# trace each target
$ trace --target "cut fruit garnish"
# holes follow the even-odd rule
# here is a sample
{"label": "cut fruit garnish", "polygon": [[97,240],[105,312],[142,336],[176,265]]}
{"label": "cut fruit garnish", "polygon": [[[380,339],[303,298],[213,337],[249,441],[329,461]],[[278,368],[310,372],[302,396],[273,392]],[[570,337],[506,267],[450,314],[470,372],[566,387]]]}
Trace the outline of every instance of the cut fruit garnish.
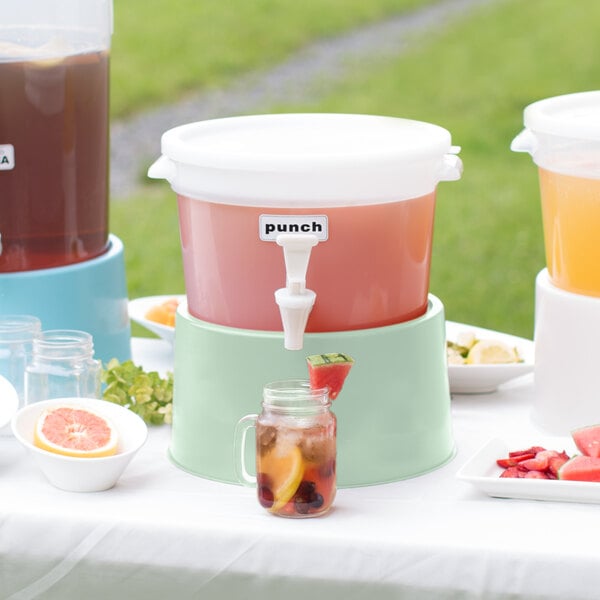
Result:
{"label": "cut fruit garnish", "polygon": [[497,340],[480,340],[471,348],[466,358],[466,364],[502,364],[522,362],[516,350],[516,349],[501,341]]}
{"label": "cut fruit garnish", "polygon": [[116,454],[118,443],[117,431],[110,421],[96,412],[87,409],[70,406],[60,406],[43,411],[36,423],[34,433],[34,445],[50,452],[67,456],[91,458],[110,456]]}
{"label": "cut fruit garnish", "polygon": [[349,355],[341,353],[330,353],[326,354],[312,355],[307,357],[310,384],[312,389],[329,388],[329,397],[332,401],[338,396],[351,369],[354,363],[354,359]]}
{"label": "cut fruit garnish", "polygon": [[271,450],[260,458],[260,468],[261,472],[266,474],[270,483],[273,497],[273,503],[269,510],[276,512],[282,508],[286,503],[292,499],[302,480],[304,472],[304,465],[300,449],[296,445],[286,448],[286,452],[282,453],[280,448],[276,446]]}

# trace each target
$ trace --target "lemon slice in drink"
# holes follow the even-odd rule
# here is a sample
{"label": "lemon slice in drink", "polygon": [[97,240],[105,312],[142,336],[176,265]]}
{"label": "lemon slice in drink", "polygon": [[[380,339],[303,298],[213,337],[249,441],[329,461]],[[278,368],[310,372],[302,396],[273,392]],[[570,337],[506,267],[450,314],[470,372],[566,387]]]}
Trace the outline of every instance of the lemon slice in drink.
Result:
{"label": "lemon slice in drink", "polygon": [[466,364],[504,364],[520,362],[520,358],[515,348],[499,340],[478,340],[470,350],[466,359]]}
{"label": "lemon slice in drink", "polygon": [[304,472],[304,465],[301,452],[297,446],[293,445],[288,448],[283,452],[276,446],[260,459],[260,470],[268,475],[272,486],[271,490],[273,494],[273,504],[270,508],[271,512],[277,512],[293,497],[302,479]]}

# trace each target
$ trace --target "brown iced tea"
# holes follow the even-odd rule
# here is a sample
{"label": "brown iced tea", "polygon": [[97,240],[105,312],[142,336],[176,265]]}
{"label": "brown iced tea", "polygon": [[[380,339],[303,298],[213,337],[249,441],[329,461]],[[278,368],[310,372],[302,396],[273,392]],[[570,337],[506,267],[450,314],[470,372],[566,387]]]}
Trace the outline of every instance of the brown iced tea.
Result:
{"label": "brown iced tea", "polygon": [[103,253],[108,248],[108,132],[109,58],[107,50],[38,60],[0,62],[0,207],[0,272],[10,272],[62,266],[90,259]]}

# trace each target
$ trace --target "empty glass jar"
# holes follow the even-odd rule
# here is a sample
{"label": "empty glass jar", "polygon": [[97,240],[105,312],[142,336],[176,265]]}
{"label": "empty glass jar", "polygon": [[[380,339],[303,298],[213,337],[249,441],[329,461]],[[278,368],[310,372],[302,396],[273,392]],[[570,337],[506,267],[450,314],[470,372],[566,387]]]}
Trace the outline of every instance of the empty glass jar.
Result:
{"label": "empty glass jar", "polygon": [[0,318],[0,374],[4,377],[15,387],[19,400],[19,407],[24,406],[24,386],[25,370],[32,357],[33,339],[41,333],[41,323],[39,318],[31,315],[7,315]]}
{"label": "empty glass jar", "polygon": [[27,404],[55,398],[85,397],[100,398],[101,388],[101,362],[93,358],[94,350],[92,336],[88,333],[75,330],[50,330],[42,332],[40,336],[33,341],[33,354],[31,362],[26,369],[25,378],[25,399]]}

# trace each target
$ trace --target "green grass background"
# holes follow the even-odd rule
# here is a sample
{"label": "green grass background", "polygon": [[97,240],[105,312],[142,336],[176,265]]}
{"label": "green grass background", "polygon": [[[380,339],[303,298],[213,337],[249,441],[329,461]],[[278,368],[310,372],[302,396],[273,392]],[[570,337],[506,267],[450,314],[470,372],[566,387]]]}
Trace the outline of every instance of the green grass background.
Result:
{"label": "green grass background", "polygon": [[[429,121],[449,129],[466,168],[461,181],[439,184],[430,291],[442,299],[449,319],[532,337],[535,276],[545,265],[537,173],[529,156],[510,152],[510,142],[521,129],[523,107],[537,99],[600,87],[600,4],[594,0],[498,0],[426,36],[416,36],[409,50],[397,58],[353,64],[349,76],[315,104],[266,106],[263,112],[308,111],[351,112],[392,115]],[[209,86],[220,84],[249,68],[265,68],[316,36],[326,35],[389,14],[420,2],[316,2],[294,6],[286,1],[239,2],[239,12],[222,14],[217,19],[225,38],[221,41],[199,30],[195,49],[187,48],[187,67],[177,47],[192,41],[171,40],[171,55],[159,69],[147,64],[148,73],[125,86],[126,72],[152,59],[145,52],[155,39],[158,47],[168,37],[184,38],[194,28],[181,17],[185,9],[156,0],[145,5],[170,14],[143,26],[147,42],[142,49],[129,42],[116,43],[113,55],[113,103],[117,115],[174,98],[197,84]],[[148,183],[135,197],[111,202],[111,230],[125,242],[129,297],[184,292],[175,199],[166,183]],[[136,21],[130,9],[117,11],[116,27],[128,38]],[[188,2],[198,25],[209,2]],[[234,35],[233,24],[247,19],[246,37]],[[282,37],[281,29],[295,29],[297,18],[301,31]],[[256,50],[257,40],[270,51]]]}

